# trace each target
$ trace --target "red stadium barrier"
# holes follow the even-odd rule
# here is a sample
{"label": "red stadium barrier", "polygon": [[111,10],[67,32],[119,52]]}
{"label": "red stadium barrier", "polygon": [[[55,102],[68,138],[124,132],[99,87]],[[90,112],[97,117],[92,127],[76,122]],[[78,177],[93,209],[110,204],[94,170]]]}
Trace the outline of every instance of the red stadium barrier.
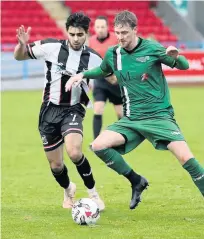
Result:
{"label": "red stadium barrier", "polygon": [[202,76],[200,75],[204,76],[204,52],[190,51],[186,51],[184,52],[180,53],[186,57],[189,63],[189,68],[188,70],[184,70],[172,69],[171,68],[164,65],[162,67],[164,70],[165,76]]}

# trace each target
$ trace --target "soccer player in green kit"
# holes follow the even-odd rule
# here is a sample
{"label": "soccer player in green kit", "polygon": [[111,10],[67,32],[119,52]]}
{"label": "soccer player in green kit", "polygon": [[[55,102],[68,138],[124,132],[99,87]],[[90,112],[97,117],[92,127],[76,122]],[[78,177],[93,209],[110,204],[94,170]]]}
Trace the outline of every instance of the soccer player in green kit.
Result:
{"label": "soccer player in green kit", "polygon": [[148,185],[148,181],[142,176],[137,174],[125,161],[121,155],[128,153],[135,148],[146,139],[151,142],[155,149],[162,150],[169,150],[179,161],[183,167],[190,175],[203,196],[204,196],[204,169],[195,158],[188,146],[181,131],[174,118],[174,111],[171,104],[168,86],[162,70],[162,64],[182,70],[188,69],[189,65],[184,56],[179,55],[178,50],[172,46],[165,48],[157,42],[144,39],[137,36],[137,18],[132,12],[126,11],[122,11],[116,15],[114,22],[115,33],[120,44],[109,48],[100,67],[95,68],[76,75],[70,78],[66,85],[66,90],[70,90],[73,84],[79,85],[84,78],[100,78],[113,72],[117,78],[121,91],[123,99],[124,117],[112,125],[111,125],[94,140],[91,145],[93,152],[109,167],[125,177],[130,181],[132,188],[132,197],[130,203],[130,209],[134,209],[141,200],[141,194]]}

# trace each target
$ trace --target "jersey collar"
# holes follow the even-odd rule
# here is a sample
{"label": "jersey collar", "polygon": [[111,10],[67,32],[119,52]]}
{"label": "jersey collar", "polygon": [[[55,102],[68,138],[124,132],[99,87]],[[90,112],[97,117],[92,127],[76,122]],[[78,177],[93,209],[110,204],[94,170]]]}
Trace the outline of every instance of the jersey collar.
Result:
{"label": "jersey collar", "polygon": [[141,44],[142,44],[142,40],[144,40],[142,38],[138,37],[138,42],[136,46],[135,45],[135,49],[134,47],[133,49],[129,51],[123,48],[122,49],[129,54],[133,53],[136,49],[138,49]]}

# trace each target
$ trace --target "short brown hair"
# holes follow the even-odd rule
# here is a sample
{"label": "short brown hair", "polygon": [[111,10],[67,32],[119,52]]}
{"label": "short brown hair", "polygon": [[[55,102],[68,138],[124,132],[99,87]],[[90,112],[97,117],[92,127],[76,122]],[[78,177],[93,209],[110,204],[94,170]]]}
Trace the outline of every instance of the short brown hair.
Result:
{"label": "short brown hair", "polygon": [[135,28],[133,27],[137,26],[138,20],[135,14],[134,13],[127,10],[126,10],[119,12],[115,17],[114,22],[114,26],[120,25],[124,26],[122,25],[128,25],[132,28]]}

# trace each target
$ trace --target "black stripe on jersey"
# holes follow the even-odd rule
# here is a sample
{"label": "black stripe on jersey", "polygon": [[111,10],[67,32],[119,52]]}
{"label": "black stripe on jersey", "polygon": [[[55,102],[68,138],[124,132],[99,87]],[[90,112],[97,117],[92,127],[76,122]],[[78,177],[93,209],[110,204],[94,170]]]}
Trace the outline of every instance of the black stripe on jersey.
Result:
{"label": "black stripe on jersey", "polygon": [[[59,100],[59,104],[63,104],[64,103],[70,102],[71,98],[71,91],[65,92],[65,85],[66,83],[70,77],[70,76],[62,74],[61,81],[61,93]],[[66,70],[66,64],[69,56],[69,52],[68,47],[64,44],[63,43],[65,42],[63,42],[60,49],[58,57],[58,63],[61,70]]]}
{"label": "black stripe on jersey", "polygon": [[125,117],[127,109],[125,102],[126,102],[125,98],[125,94],[124,89],[125,88],[121,87],[120,86],[122,99],[123,105],[123,113]]}
{"label": "black stripe on jersey", "polygon": [[113,56],[114,70],[117,71],[118,70],[117,67],[117,55],[116,51],[118,47],[119,46],[115,46],[113,49]]}
{"label": "black stripe on jersey", "polygon": [[50,94],[50,90],[51,80],[52,82],[51,74],[52,62],[46,61],[45,62],[47,66],[47,70],[46,77],[47,81],[44,91],[43,101],[46,102],[50,101],[49,100]]}
{"label": "black stripe on jersey", "polygon": [[31,44],[26,45],[27,52],[29,57],[32,59],[37,59],[34,54],[32,50],[32,47],[35,46],[35,43],[31,43]]}
{"label": "black stripe on jersey", "polygon": [[[77,72],[77,74],[86,70],[88,70],[88,66],[90,55],[90,50],[91,48],[86,47],[82,52],[80,58],[79,66]],[[99,56],[100,57],[98,54],[93,51],[93,53]],[[89,79],[87,79],[87,84],[89,84]]]}
{"label": "black stripe on jersey", "polygon": [[176,59],[174,63],[172,66],[173,69],[176,65]]}
{"label": "black stripe on jersey", "polygon": [[55,43],[59,42],[59,40],[52,38],[46,38],[48,39],[41,40],[40,43],[42,44],[51,43]]}
{"label": "black stripe on jersey", "polygon": [[83,72],[84,70],[88,70],[88,65],[90,56],[90,52],[85,49],[85,50],[82,51],[80,58],[80,60],[78,68],[77,73]]}
{"label": "black stripe on jersey", "polygon": [[80,100],[81,104],[87,105],[89,101],[89,99],[84,89],[81,87],[82,91],[82,93],[80,97]]}

